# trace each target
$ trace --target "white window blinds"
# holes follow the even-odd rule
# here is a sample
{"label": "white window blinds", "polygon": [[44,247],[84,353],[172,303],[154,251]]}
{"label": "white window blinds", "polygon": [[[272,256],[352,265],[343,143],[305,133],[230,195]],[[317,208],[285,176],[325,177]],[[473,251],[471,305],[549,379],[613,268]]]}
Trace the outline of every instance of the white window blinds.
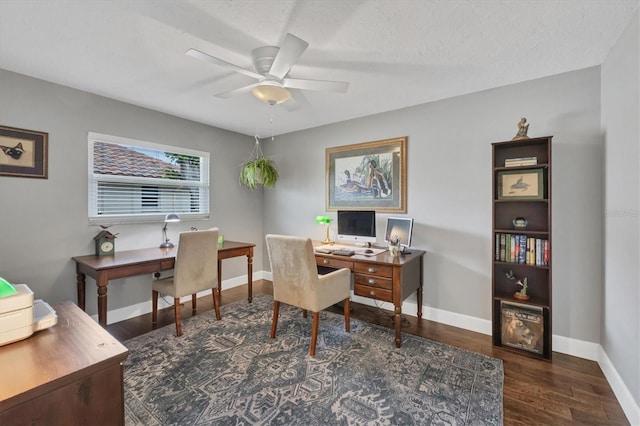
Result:
{"label": "white window blinds", "polygon": [[89,133],[88,141],[89,201],[89,222],[102,224],[162,221],[167,213],[176,213],[185,218],[197,219],[209,217],[209,153],[147,142],[94,133]]}

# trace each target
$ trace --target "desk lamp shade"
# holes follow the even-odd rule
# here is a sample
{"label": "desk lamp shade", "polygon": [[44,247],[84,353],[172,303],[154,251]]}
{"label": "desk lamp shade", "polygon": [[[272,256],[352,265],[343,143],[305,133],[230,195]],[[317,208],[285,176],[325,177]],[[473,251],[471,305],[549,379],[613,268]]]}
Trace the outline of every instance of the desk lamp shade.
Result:
{"label": "desk lamp shade", "polygon": [[165,216],[165,219],[163,229],[162,228],[163,234],[163,241],[164,241],[160,246],[160,248],[173,248],[174,244],[170,242],[168,237],[167,236],[167,223],[172,222],[179,222],[180,220],[180,216],[174,213],[170,213]]}
{"label": "desk lamp shade", "polygon": [[17,294],[17,291],[13,285],[8,282],[8,281],[1,277],[0,278],[0,298]]}
{"label": "desk lamp shade", "polygon": [[315,222],[318,223],[326,224],[326,237],[324,241],[323,242],[324,244],[333,243],[330,239],[330,224],[332,220],[330,217],[324,216],[319,216],[321,215],[317,216],[316,215]]}

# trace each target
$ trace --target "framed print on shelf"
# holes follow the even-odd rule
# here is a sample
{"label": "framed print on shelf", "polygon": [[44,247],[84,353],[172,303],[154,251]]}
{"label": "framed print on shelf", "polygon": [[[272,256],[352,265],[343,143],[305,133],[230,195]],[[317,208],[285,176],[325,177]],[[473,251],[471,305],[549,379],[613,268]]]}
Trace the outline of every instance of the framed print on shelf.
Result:
{"label": "framed print on shelf", "polygon": [[544,199],[543,172],[543,168],[524,170],[506,170],[498,172],[498,182],[497,195],[499,200],[516,199]]}
{"label": "framed print on shelf", "polygon": [[39,178],[47,179],[48,175],[48,134],[43,132],[15,128],[4,126],[0,126],[0,176],[13,176]]}
{"label": "framed print on shelf", "polygon": [[406,195],[407,191],[406,154],[407,137],[401,137],[390,139],[362,143],[326,149],[326,210],[330,211],[343,210],[358,210],[369,209],[381,212],[406,213]]}

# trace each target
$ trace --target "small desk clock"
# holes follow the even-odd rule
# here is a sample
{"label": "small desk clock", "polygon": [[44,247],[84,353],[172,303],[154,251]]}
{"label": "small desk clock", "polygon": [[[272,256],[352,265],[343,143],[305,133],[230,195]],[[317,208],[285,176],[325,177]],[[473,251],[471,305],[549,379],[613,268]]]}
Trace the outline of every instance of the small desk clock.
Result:
{"label": "small desk clock", "polygon": [[115,253],[115,235],[108,231],[104,230],[98,234],[94,237],[95,247],[95,256],[111,255]]}

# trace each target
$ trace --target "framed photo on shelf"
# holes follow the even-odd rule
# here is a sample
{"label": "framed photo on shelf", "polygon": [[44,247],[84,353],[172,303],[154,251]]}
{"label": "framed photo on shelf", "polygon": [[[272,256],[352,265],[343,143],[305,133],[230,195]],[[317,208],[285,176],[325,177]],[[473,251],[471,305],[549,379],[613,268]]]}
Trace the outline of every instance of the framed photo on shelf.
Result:
{"label": "framed photo on shelf", "polygon": [[406,213],[406,195],[407,191],[406,154],[407,137],[390,139],[363,143],[326,149],[326,211],[371,209],[381,212]]}
{"label": "framed photo on shelf", "polygon": [[503,345],[512,347],[524,350],[541,355],[544,353],[544,317],[542,308],[533,306],[502,301],[501,304],[501,341]]}
{"label": "framed photo on shelf", "polygon": [[14,176],[23,177],[42,178],[46,179],[48,176],[48,134],[43,132],[15,128],[4,126],[0,126],[0,176]]}
{"label": "framed photo on shelf", "polygon": [[538,169],[522,170],[508,170],[498,171],[497,188],[498,200],[515,199],[544,199],[543,172],[543,168]]}

